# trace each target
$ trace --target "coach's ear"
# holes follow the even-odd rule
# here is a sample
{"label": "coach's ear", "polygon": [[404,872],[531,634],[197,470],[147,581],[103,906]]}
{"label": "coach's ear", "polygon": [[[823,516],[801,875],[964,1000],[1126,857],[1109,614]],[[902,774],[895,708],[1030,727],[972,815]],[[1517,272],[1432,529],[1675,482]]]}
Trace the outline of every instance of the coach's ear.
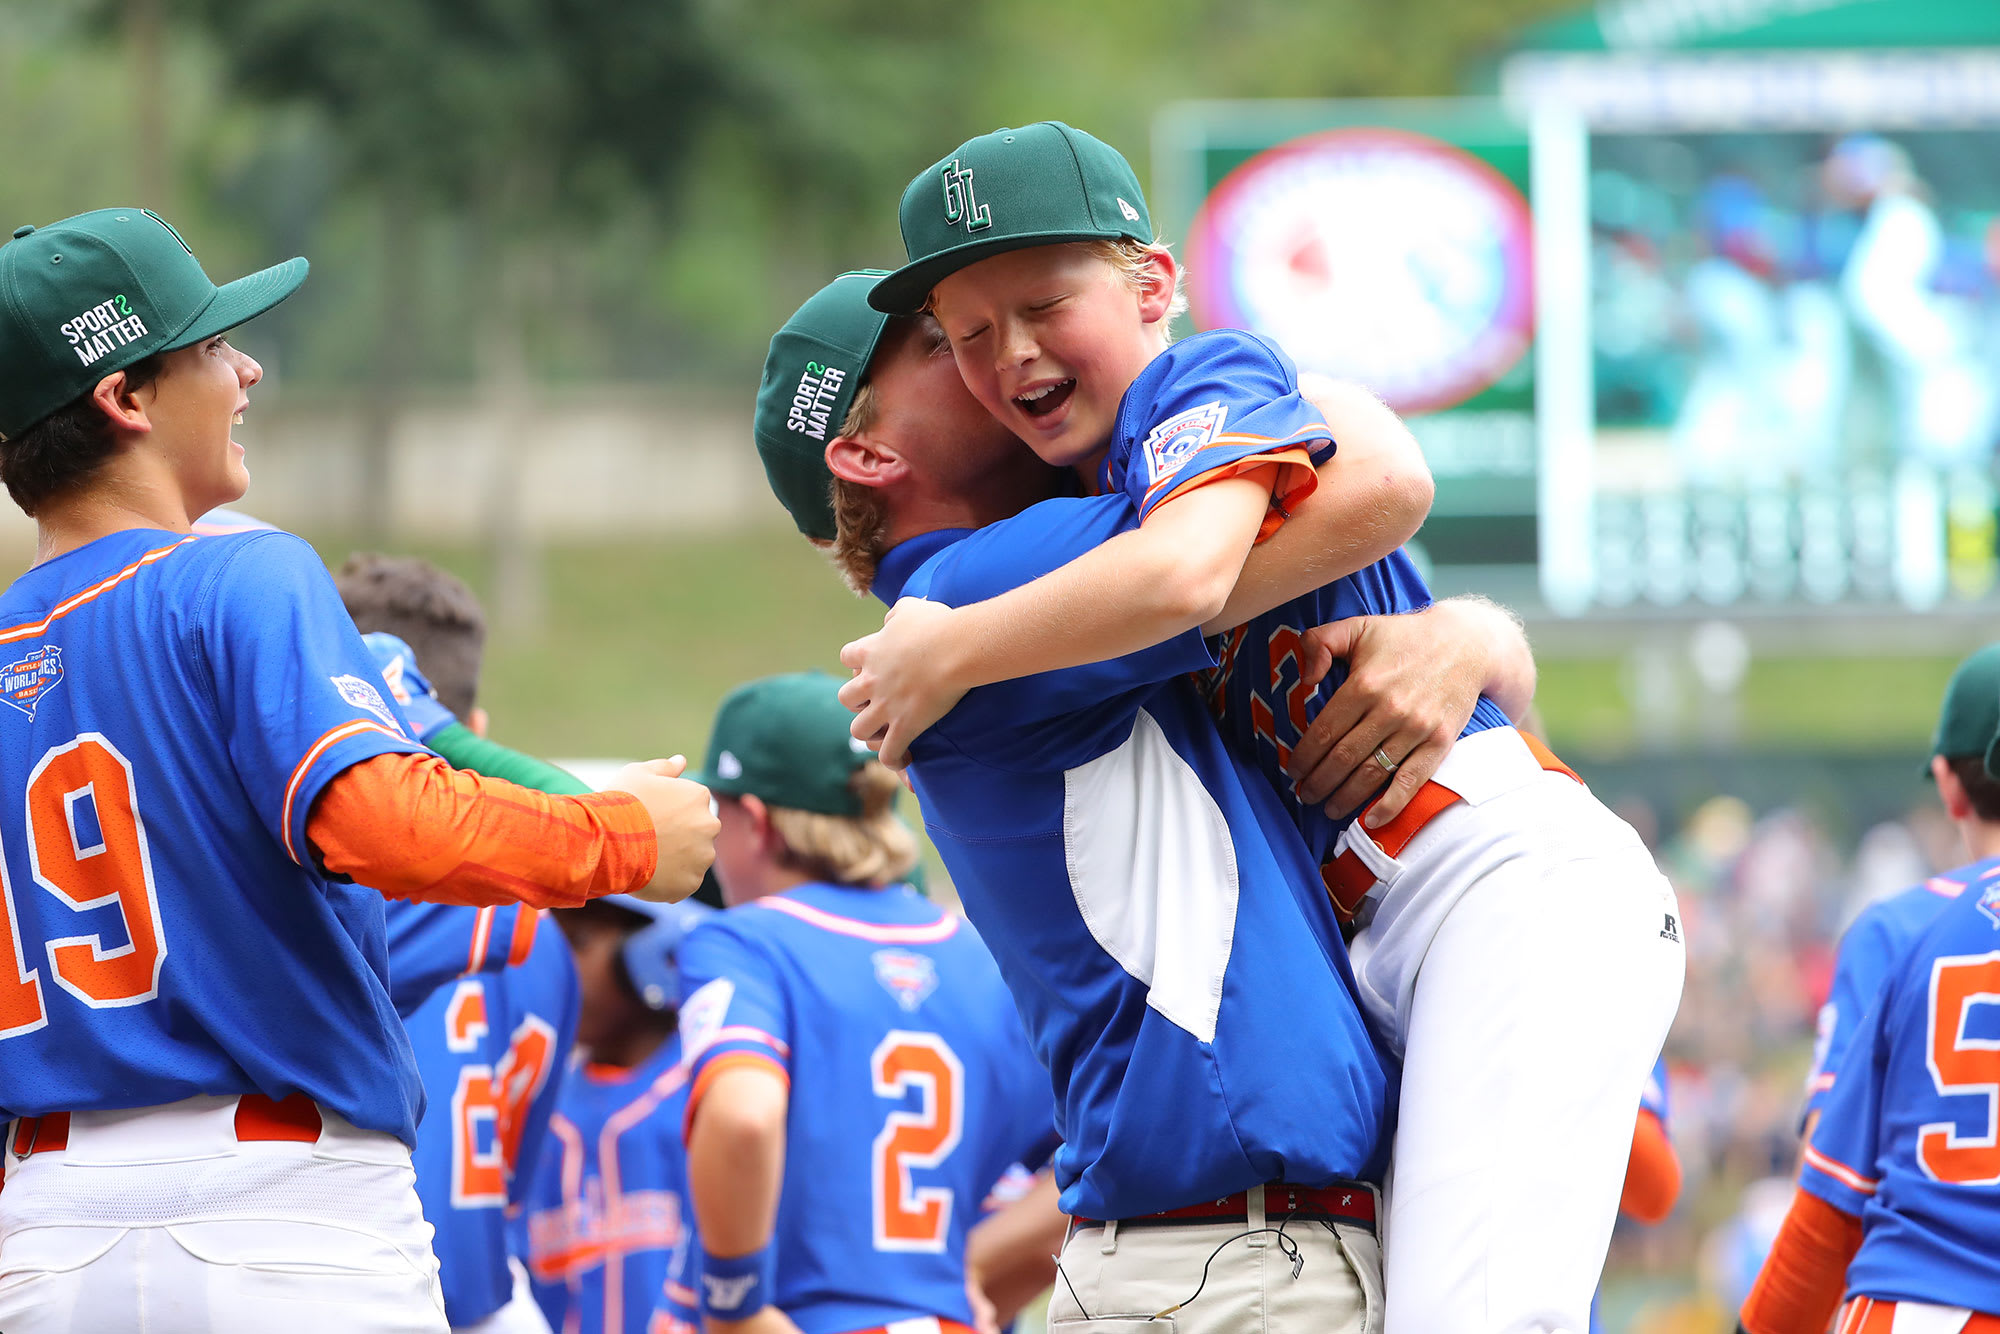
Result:
{"label": "coach's ear", "polygon": [[907,480],[910,474],[909,466],[899,453],[874,441],[859,437],[837,436],[826,446],[825,461],[830,473],[842,480],[862,486],[880,488]]}

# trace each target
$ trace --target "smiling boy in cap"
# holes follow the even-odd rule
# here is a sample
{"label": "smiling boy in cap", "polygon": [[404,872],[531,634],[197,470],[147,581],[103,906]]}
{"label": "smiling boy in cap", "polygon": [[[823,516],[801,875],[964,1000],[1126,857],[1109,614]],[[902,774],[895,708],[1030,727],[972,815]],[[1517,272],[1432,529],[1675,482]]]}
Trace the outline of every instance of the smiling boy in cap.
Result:
{"label": "smiling boy in cap", "polygon": [[249,480],[230,430],[263,372],[222,333],[286,298],[307,275],[300,258],[217,288],[171,226],[143,209],[109,209],[18,232],[0,252],[0,479],[38,525],[37,563],[0,594],[0,1118],[10,1123],[0,1221],[0,1327],[13,1334],[144,1328],[164,1333],[443,1331],[435,1264],[410,1165],[422,1089],[388,990],[383,897],[477,904],[575,904],[610,891],[676,898],[692,893],[713,854],[707,792],[652,765],[628,768],[614,793],[553,797],[452,770],[410,737],[317,555],[302,540],[267,528],[196,537],[190,521],[241,496]]}

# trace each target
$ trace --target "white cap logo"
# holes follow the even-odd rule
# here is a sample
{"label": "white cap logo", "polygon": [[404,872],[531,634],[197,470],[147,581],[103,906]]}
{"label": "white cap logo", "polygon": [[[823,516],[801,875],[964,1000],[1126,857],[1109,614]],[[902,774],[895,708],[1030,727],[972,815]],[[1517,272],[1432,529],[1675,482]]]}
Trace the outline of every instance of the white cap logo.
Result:
{"label": "white cap logo", "polygon": [[1140,216],[1136,209],[1122,197],[1117,197],[1117,202],[1122,214],[1128,221],[1137,222]]}
{"label": "white cap logo", "polygon": [[732,780],[741,776],[743,769],[741,761],[731,751],[725,750],[719,753],[716,765],[717,776],[727,780]]}

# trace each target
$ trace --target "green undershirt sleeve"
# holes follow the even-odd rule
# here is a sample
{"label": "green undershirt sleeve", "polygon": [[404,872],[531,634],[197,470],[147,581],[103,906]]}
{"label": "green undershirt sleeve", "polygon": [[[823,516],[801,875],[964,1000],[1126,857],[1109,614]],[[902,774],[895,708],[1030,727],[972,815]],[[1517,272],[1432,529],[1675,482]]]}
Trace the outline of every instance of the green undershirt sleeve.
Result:
{"label": "green undershirt sleeve", "polygon": [[454,722],[445,726],[427,740],[426,744],[453,767],[508,781],[523,787],[551,794],[582,795],[594,791],[590,786],[560,767],[481,737],[462,724]]}

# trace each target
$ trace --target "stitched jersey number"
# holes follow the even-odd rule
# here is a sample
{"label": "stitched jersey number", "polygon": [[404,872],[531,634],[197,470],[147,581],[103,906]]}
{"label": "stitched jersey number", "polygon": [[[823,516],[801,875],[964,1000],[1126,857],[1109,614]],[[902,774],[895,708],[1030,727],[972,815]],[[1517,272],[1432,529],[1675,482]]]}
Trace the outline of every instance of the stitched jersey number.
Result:
{"label": "stitched jersey number", "polygon": [[[1283,664],[1290,658],[1299,677],[1285,691],[1285,706],[1291,736],[1302,737],[1310,724],[1310,705],[1318,684],[1307,684],[1302,678],[1308,659],[1302,633],[1290,627],[1280,626],[1273,630],[1268,640],[1269,680],[1275,684],[1281,681]],[[1253,687],[1249,697],[1253,731],[1274,745],[1281,766],[1289,764],[1292,746],[1278,739],[1277,720],[1262,692]]]}
{"label": "stitched jersey number", "polygon": [[911,1169],[938,1167],[960,1142],[963,1119],[964,1079],[962,1063],[938,1034],[892,1030],[875,1049],[870,1062],[875,1095],[901,1100],[914,1088],[922,1094],[922,1107],[918,1111],[892,1110],[872,1146],[872,1180],[874,1247],[880,1251],[942,1253],[947,1245],[954,1192],[944,1187],[913,1188]]}
{"label": "stitched jersey number", "polygon": [[1934,961],[1930,987],[1927,1057],[1930,1074],[1940,1095],[1984,1094],[1987,1106],[1983,1133],[1961,1137],[1954,1123],[1944,1122],[1922,1126],[1918,1140],[1918,1159],[1927,1175],[1947,1184],[1984,1185],[2000,1184],[2000,1142],[1996,1142],[1995,1114],[2000,1114],[2000,1038],[1966,1038],[1964,1030],[1973,1005],[2000,1004],[2000,950],[1986,955],[1943,958]]}
{"label": "stitched jersey number", "polygon": [[[537,1016],[527,1014],[512,1033],[509,1046],[497,1065],[467,1064],[460,1069],[452,1101],[454,1151],[452,1201],[459,1208],[502,1207],[507,1203],[507,1185],[516,1171],[528,1107],[544,1087],[552,1067],[557,1040],[553,1028]],[[481,979],[461,979],[445,1013],[447,1048],[455,1052],[473,1052],[489,1031],[485,988]],[[490,1140],[481,1132],[490,1126]]]}
{"label": "stitched jersey number", "polygon": [[[76,913],[117,903],[127,942],[106,950],[101,934],[78,934],[47,941],[45,949],[55,983],[93,1009],[141,1004],[157,995],[160,969],[167,954],[144,823],[139,811],[131,765],[112,743],[99,733],[87,733],[46,753],[30,774],[26,792],[29,867],[35,882]],[[0,1038],[36,1031],[48,1023],[38,967],[29,968],[12,889],[0,859],[0,938]],[[14,973],[4,973],[10,953]]]}

